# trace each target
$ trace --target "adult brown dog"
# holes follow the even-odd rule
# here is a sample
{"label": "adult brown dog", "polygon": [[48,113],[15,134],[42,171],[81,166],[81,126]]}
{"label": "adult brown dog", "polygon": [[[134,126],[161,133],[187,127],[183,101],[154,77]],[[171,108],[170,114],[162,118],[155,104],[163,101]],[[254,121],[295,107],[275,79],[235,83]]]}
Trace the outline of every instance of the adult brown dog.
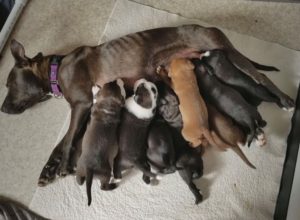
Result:
{"label": "adult brown dog", "polygon": [[[65,175],[73,168],[69,167],[70,153],[76,137],[89,114],[92,103],[92,94],[91,89],[94,84],[102,85],[118,78],[127,79],[127,86],[132,86],[135,80],[143,77],[155,79],[155,69],[161,65],[167,66],[169,61],[175,57],[186,57],[190,58],[199,56],[198,51],[202,52],[207,50],[220,49],[226,51],[229,59],[236,67],[259,83],[267,87],[272,93],[278,97],[283,106],[290,108],[294,106],[293,100],[283,93],[266,77],[260,74],[247,58],[237,51],[223,33],[216,28],[211,27],[207,28],[197,25],[184,25],[184,26],[153,29],[128,35],[105,43],[95,47],[82,46],[76,49],[65,56],[61,56],[61,64],[58,70],[58,82],[64,96],[71,106],[71,119],[69,128],[65,136],[55,148],[41,173],[39,180],[40,185],[44,185],[54,179],[56,174]],[[48,73],[52,57],[39,54],[32,59],[26,57],[24,47],[14,39],[11,44],[11,50],[16,62],[10,73],[7,81],[8,93],[1,108],[3,112],[12,114],[20,113],[38,102],[48,99],[47,95],[51,90]]]}
{"label": "adult brown dog", "polygon": [[102,190],[112,190],[116,188],[116,184],[110,183],[113,161],[118,151],[117,134],[117,130],[121,121],[121,110],[125,103],[125,97],[122,96],[122,87],[115,81],[113,81],[104,85],[100,92],[99,91],[96,97],[96,101],[91,110],[91,119],[87,126],[87,128],[82,141],[82,152],[77,163],[76,177],[79,184],[82,185],[86,178],[86,184],[88,199],[88,205],[91,205],[91,190],[93,175],[97,175],[100,179]]}

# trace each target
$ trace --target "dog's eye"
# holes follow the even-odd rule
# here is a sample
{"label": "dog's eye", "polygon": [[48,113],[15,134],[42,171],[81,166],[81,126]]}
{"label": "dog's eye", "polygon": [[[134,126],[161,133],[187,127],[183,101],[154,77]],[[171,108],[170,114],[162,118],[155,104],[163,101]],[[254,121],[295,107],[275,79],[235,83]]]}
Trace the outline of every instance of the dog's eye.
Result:
{"label": "dog's eye", "polygon": [[151,87],[151,91],[155,94],[157,93],[154,87]]}

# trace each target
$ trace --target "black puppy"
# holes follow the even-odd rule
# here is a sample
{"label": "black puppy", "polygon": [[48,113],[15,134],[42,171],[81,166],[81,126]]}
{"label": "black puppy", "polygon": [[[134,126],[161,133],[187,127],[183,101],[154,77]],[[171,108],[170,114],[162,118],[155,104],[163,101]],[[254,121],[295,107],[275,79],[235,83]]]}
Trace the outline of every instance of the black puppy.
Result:
{"label": "black puppy", "polygon": [[209,74],[205,66],[200,60],[193,60],[195,67],[195,71],[200,91],[203,94],[207,101],[214,105],[218,110],[226,114],[236,121],[240,125],[244,128],[247,134],[249,135],[247,139],[249,147],[254,137],[261,135],[261,128],[265,126],[266,122],[262,118],[256,108],[248,103],[237,91],[223,83],[218,80],[215,75]]}
{"label": "black puppy", "polygon": [[131,168],[135,166],[143,172],[143,179],[147,184],[150,183],[150,177],[155,177],[156,175],[151,172],[149,164],[147,163],[146,150],[146,144],[149,127],[152,120],[155,114],[156,104],[158,94],[156,86],[152,83],[143,79],[139,79],[134,86],[134,95],[126,99],[125,108],[126,108],[123,112],[122,117],[122,121],[119,132],[119,151],[114,163],[114,175],[115,179],[121,179],[123,170]]}
{"label": "black puppy", "polygon": [[163,83],[162,83],[157,84],[157,85],[160,96],[158,100],[158,104],[157,108],[158,110],[158,114],[162,116],[163,118],[170,126],[181,130],[183,126],[183,122],[181,114],[178,107],[179,103],[179,102],[178,98],[172,89],[165,84]]}
{"label": "black puppy", "polygon": [[102,190],[111,190],[116,188],[116,184],[110,183],[111,174],[113,161],[118,152],[117,135],[117,130],[120,123],[121,115],[121,110],[125,103],[125,98],[123,85],[119,85],[121,84],[116,81],[105,84],[102,89],[98,93],[96,97],[96,103],[92,106],[91,119],[87,126],[82,142],[82,152],[77,163],[76,177],[79,184],[82,185],[86,177],[86,184],[88,200],[88,205],[91,205],[91,188],[93,176],[95,173],[100,178]]}
{"label": "black puppy", "polygon": [[166,121],[160,118],[155,118],[151,124],[148,135],[147,142],[147,158],[152,167],[160,173],[165,174],[172,173],[176,171],[175,162],[175,151],[174,146],[173,139],[170,132],[170,126],[166,122]]}
{"label": "black puppy", "polygon": [[147,157],[152,167],[154,167],[160,173],[165,174],[174,172],[177,170],[184,181],[188,186],[191,191],[195,197],[195,204],[202,202],[203,197],[196,186],[193,182],[193,179],[200,178],[203,174],[203,163],[201,153],[198,148],[191,148],[187,142],[183,138],[179,129],[174,127],[169,126],[164,120],[160,119],[154,121],[150,128],[148,138],[148,142]]}
{"label": "black puppy", "polygon": [[[247,101],[253,105],[257,106],[263,101],[270,102],[274,102],[281,106],[280,99],[274,95],[266,88],[262,85],[257,83],[252,79],[249,76],[241,74],[242,72],[233,65],[226,56],[225,51],[221,50],[210,50],[212,51],[207,51],[204,55],[202,59],[206,65],[212,68],[207,68],[210,74],[214,74],[223,82],[232,86],[240,92],[245,97]],[[273,67],[268,67],[270,68],[266,70],[278,70]]]}

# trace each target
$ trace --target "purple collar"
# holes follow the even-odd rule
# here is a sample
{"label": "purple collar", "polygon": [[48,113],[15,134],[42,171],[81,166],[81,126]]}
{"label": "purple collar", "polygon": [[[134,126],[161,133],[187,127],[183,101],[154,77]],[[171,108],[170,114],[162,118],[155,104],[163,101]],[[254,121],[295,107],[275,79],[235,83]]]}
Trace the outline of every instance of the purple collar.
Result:
{"label": "purple collar", "polygon": [[63,93],[61,91],[58,81],[58,71],[60,62],[63,57],[61,56],[57,56],[55,55],[50,58],[50,70],[49,75],[51,91],[53,93],[54,97],[58,98],[62,98],[63,97]]}

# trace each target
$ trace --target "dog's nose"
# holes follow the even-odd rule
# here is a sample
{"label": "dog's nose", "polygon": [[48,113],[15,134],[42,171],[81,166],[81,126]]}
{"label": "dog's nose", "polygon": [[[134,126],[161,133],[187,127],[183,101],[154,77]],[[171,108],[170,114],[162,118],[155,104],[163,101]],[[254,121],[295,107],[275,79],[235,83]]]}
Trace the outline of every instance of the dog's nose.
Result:
{"label": "dog's nose", "polygon": [[5,104],[4,106],[4,102],[1,107],[1,111],[5,113],[8,113],[8,108],[7,108]]}

